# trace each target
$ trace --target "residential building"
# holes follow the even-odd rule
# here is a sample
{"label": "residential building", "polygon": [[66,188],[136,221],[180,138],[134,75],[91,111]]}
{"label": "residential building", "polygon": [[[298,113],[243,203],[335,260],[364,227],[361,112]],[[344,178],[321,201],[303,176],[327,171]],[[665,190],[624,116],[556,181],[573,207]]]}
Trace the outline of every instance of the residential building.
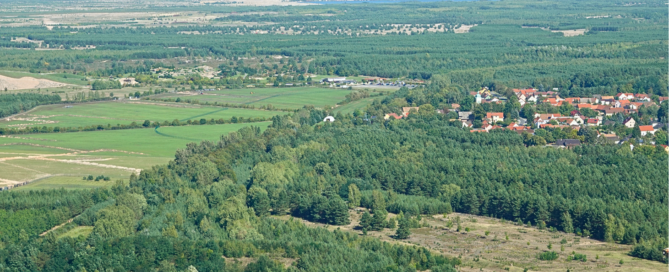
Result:
{"label": "residential building", "polygon": [[556,145],[557,147],[570,149],[574,147],[579,146],[581,145],[580,140],[576,139],[560,139],[556,141]]}
{"label": "residential building", "polygon": [[619,100],[627,100],[634,99],[634,94],[630,93],[618,93],[615,97]]}
{"label": "residential building", "polygon": [[601,124],[601,120],[593,118],[589,118],[591,119],[587,119],[587,125],[590,126],[599,126]]}
{"label": "residential building", "polygon": [[395,119],[400,119],[404,117],[399,115],[398,115],[395,113],[388,113],[390,114],[385,114],[384,116],[384,120],[387,120],[391,118],[391,117]]}
{"label": "residential building", "polygon": [[486,118],[490,123],[495,123],[499,121],[504,121],[504,114],[500,112],[490,112],[492,113],[487,113]]}
{"label": "residential building", "polygon": [[645,136],[649,134],[654,134],[656,131],[653,127],[652,125],[642,125],[644,126],[639,126],[640,131],[642,136]]}
{"label": "residential building", "polygon": [[419,111],[419,107],[403,107],[402,110],[404,116],[408,116],[411,110]]}
{"label": "residential building", "polygon": [[471,111],[462,111],[458,112],[458,118],[459,120],[468,121],[473,119],[473,115]]}
{"label": "residential building", "polygon": [[628,118],[624,120],[623,125],[624,125],[629,128],[634,128],[635,124],[636,126],[636,122],[632,117],[628,117]]}

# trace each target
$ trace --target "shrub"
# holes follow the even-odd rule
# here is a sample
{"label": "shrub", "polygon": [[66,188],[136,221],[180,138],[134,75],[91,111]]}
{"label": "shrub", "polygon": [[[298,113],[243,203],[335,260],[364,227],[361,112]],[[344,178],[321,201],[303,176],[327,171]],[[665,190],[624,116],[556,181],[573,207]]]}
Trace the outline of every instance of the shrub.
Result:
{"label": "shrub", "polygon": [[547,251],[549,252],[544,252],[538,255],[537,258],[540,260],[550,261],[558,259],[558,255],[556,252],[552,251]]}

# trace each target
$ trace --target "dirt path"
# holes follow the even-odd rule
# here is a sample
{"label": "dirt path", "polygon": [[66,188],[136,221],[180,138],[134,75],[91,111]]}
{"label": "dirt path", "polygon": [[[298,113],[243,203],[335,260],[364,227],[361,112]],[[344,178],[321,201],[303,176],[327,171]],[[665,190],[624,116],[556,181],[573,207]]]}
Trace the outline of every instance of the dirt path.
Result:
{"label": "dirt path", "polygon": [[52,228],[40,234],[39,235],[39,236],[43,236],[47,234],[52,231],[53,231],[61,227],[62,227],[67,224],[72,222],[74,218],[75,218],[79,215],[76,216],[70,219],[64,223],[63,223],[59,225],[55,226]]}
{"label": "dirt path", "polygon": [[112,165],[96,163],[88,161],[82,160],[72,160],[56,159],[45,157],[36,157],[32,159],[50,161],[68,163],[77,164],[107,168],[117,169],[129,171],[133,172],[140,175],[141,169]]}

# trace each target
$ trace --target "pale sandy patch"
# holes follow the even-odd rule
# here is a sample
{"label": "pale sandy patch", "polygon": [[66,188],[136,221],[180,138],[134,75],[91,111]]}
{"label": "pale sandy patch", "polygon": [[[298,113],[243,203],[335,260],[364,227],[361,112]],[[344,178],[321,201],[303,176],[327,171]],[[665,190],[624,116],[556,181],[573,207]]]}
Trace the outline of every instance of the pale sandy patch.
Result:
{"label": "pale sandy patch", "polygon": [[0,89],[6,88],[9,90],[32,89],[41,88],[50,88],[66,86],[66,84],[61,83],[45,79],[38,79],[31,77],[12,78],[10,77],[0,75]]}
{"label": "pale sandy patch", "polygon": [[553,30],[550,32],[562,32],[565,37],[569,37],[583,35],[588,30],[584,29],[576,29],[574,30]]}
{"label": "pale sandy patch", "polygon": [[462,25],[458,28],[453,29],[454,31],[454,33],[468,33],[472,27],[474,27],[478,25],[476,24],[472,25]]}

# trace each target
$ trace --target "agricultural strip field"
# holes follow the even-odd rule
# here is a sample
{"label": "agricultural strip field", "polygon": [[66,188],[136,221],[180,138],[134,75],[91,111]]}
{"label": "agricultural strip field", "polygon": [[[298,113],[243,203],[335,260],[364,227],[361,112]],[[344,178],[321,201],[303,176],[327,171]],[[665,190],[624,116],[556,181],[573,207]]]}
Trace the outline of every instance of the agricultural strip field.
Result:
{"label": "agricultural strip field", "polygon": [[140,124],[146,120],[162,122],[176,119],[180,121],[207,119],[223,119],[228,120],[232,117],[257,118],[270,118],[275,115],[284,114],[286,112],[246,109],[201,106],[183,103],[159,103],[146,101],[124,102],[111,102],[105,102],[74,104],[61,104],[40,106],[28,112],[13,116],[7,120],[7,118],[0,121],[0,127],[11,128],[20,128],[36,126],[61,127],[81,127],[95,125],[114,125],[121,124],[126,125],[136,122]]}
{"label": "agricultural strip field", "polygon": [[352,113],[357,109],[363,109],[368,105],[372,103],[375,99],[383,99],[381,98],[377,96],[378,97],[371,97],[362,99],[355,101],[353,101],[342,106],[339,106],[334,109],[333,110],[334,113],[338,113],[347,114]]}
{"label": "agricultural strip field", "polygon": [[82,177],[78,176],[54,176],[35,181],[28,184],[24,186],[17,187],[12,190],[21,191],[37,190],[46,189],[46,190],[53,189],[59,189],[63,188],[68,190],[91,189],[93,188],[108,187],[114,184],[116,179],[109,181],[92,181],[82,180]]}
{"label": "agricultural strip field", "polygon": [[344,100],[346,95],[352,91],[344,89],[309,87],[287,87],[285,88],[270,88],[248,89],[240,89],[224,90],[207,92],[202,95],[192,94],[175,94],[159,95],[160,98],[174,98],[179,97],[183,100],[184,99],[198,100],[200,103],[207,102],[211,103],[218,102],[219,104],[224,103],[253,105],[257,108],[263,105],[271,104],[274,108],[287,109],[299,109],[306,105],[312,105],[316,107],[332,106]]}
{"label": "agricultural strip field", "polygon": [[[264,130],[271,122],[170,127],[162,127],[154,129],[142,129],[63,133],[37,134],[0,137],[0,187],[40,179],[36,183],[28,185],[27,189],[54,188],[64,187],[70,189],[92,188],[111,185],[116,179],[127,179],[132,172],[137,173],[142,169],[149,168],[154,165],[163,164],[174,158],[175,151],[190,142],[199,142],[203,140],[217,141],[223,135],[247,126],[257,126]],[[112,182],[83,181],[81,177],[89,175],[110,177]]]}

